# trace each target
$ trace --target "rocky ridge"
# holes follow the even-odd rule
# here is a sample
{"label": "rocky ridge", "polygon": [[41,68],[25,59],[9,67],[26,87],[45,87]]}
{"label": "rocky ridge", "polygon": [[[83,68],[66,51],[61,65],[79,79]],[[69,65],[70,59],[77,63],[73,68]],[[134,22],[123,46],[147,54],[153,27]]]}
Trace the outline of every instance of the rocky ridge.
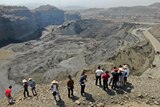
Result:
{"label": "rocky ridge", "polygon": [[41,6],[38,8],[34,10],[29,10],[29,9],[25,7],[11,6],[5,6],[1,5],[0,8],[0,25],[1,23],[0,30],[0,46],[3,46],[9,43],[16,42],[20,42],[29,40],[36,39],[41,36],[41,33],[43,29],[43,27],[45,27],[49,25],[59,25],[64,23],[66,19],[67,20],[70,20],[68,21],[80,19],[77,14],[77,18],[73,15],[77,13],[75,13],[71,15],[68,13],[69,14],[65,14],[65,11],[59,9],[53,6],[47,5]]}

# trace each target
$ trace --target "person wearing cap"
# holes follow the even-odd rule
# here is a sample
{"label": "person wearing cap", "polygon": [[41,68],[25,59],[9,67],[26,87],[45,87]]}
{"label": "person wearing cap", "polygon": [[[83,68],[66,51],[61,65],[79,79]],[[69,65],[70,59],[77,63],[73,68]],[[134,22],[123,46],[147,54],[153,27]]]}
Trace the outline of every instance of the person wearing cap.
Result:
{"label": "person wearing cap", "polygon": [[27,92],[27,96],[30,97],[29,95],[28,86],[29,86],[27,80],[25,79],[21,82],[23,82],[23,86],[24,90],[23,95],[24,93],[24,98],[26,98],[26,94]]}
{"label": "person wearing cap", "polygon": [[97,70],[96,71],[96,75],[95,73],[96,77],[96,80],[95,85],[96,83],[96,86],[99,79],[99,84],[101,87],[101,76],[103,72],[103,69],[102,71],[100,66],[99,65]]}
{"label": "person wearing cap", "polygon": [[117,87],[118,89],[117,83],[119,80],[119,76],[118,69],[115,69],[112,75],[113,75],[113,79],[111,88],[115,90]]}
{"label": "person wearing cap", "polygon": [[5,94],[8,99],[8,102],[10,105],[15,103],[14,102],[12,95],[11,96],[12,90],[12,86],[9,86],[9,88],[5,90]]}
{"label": "person wearing cap", "polygon": [[110,72],[108,71],[106,71],[103,75],[102,73],[103,83],[103,87],[105,91],[107,87],[107,91],[109,89],[108,86],[108,80],[110,76],[108,73]]}
{"label": "person wearing cap", "polygon": [[80,79],[81,91],[81,95],[84,96],[85,92],[85,83],[87,80],[87,74],[86,76],[83,72],[81,76],[80,75]]}
{"label": "person wearing cap", "polygon": [[71,75],[68,76],[69,80],[67,83],[68,91],[68,97],[70,97],[70,92],[73,97],[73,95],[74,83],[73,78],[72,80]]}
{"label": "person wearing cap", "polygon": [[56,97],[58,95],[60,101],[61,99],[61,97],[59,91],[59,86],[57,81],[55,80],[54,79],[51,83],[51,89],[50,89],[52,92],[53,96],[55,100],[56,105],[57,104],[57,100],[58,101]]}
{"label": "person wearing cap", "polygon": [[37,94],[36,88],[36,84],[35,80],[32,79],[32,78],[29,78],[28,82],[29,80],[29,85],[31,88],[31,89],[33,96],[36,96]]}

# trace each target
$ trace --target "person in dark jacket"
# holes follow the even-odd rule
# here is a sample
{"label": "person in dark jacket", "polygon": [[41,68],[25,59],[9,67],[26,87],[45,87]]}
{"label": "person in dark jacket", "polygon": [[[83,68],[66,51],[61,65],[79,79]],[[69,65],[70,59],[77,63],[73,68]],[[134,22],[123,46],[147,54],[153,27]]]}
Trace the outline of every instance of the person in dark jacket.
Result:
{"label": "person in dark jacket", "polygon": [[70,94],[73,96],[74,82],[71,77],[71,75],[70,75],[68,76],[69,80],[67,83],[68,91],[68,97],[70,97]]}
{"label": "person in dark jacket", "polygon": [[29,80],[29,85],[31,88],[31,89],[33,96],[36,96],[37,94],[36,88],[36,84],[35,80],[32,79],[32,78],[29,78],[28,82]]}
{"label": "person in dark jacket", "polygon": [[21,82],[23,82],[23,86],[24,90],[23,95],[24,93],[24,98],[26,98],[26,94],[27,92],[27,96],[30,97],[29,95],[28,86],[29,86],[27,80],[25,79]]}
{"label": "person in dark jacket", "polygon": [[109,84],[110,86],[113,81],[113,74],[117,68],[118,67],[114,67],[114,68],[115,69],[111,70],[111,74]]}
{"label": "person in dark jacket", "polygon": [[111,88],[115,90],[117,87],[118,89],[117,83],[119,80],[119,76],[118,69],[114,69],[116,70],[112,73],[113,77],[112,86]]}
{"label": "person in dark jacket", "polygon": [[83,74],[82,74],[80,78],[81,91],[81,95],[84,96],[85,92],[85,83],[87,80],[87,75]]}

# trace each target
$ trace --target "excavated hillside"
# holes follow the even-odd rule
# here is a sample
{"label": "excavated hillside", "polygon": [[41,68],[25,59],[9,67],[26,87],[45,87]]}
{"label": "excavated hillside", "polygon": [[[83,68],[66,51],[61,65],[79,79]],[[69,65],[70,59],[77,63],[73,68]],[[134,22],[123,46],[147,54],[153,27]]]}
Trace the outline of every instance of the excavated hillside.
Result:
{"label": "excavated hillside", "polygon": [[[34,78],[38,84],[50,83],[51,80],[55,79],[59,80],[64,79],[70,74],[74,76],[85,69],[89,69],[93,72],[97,65],[101,65],[109,71],[114,65],[118,66],[120,64],[128,63],[133,75],[139,75],[143,73],[150,65],[153,60],[154,56],[153,57],[154,50],[149,42],[145,40],[143,34],[139,33],[139,36],[133,34],[132,31],[141,25],[137,24],[123,23],[111,22],[113,21],[93,20],[88,19],[86,20],[81,20],[68,23],[58,26],[50,26],[46,27],[42,35],[38,40],[34,40],[22,43],[15,44],[11,44],[7,46],[2,48],[11,52],[11,57],[0,60],[6,63],[2,63],[0,67],[3,71],[0,72],[0,73],[4,75],[0,75],[2,79],[0,80],[1,84],[0,90],[3,92],[6,87],[10,84],[15,86],[14,92],[21,90],[21,83],[22,79],[30,77]],[[1,97],[5,95],[1,94]],[[140,66],[145,65],[142,67]]]}

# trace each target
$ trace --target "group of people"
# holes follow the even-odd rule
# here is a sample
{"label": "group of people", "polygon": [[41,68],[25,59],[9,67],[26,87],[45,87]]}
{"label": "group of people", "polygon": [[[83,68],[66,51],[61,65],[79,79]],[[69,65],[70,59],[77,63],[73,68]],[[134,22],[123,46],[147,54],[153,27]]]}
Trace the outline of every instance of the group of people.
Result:
{"label": "group of people", "polygon": [[[114,90],[119,87],[123,87],[127,82],[127,79],[130,73],[130,71],[127,64],[124,64],[122,67],[120,64],[119,68],[115,67],[113,69],[109,74],[109,71],[102,70],[100,66],[98,66],[98,68],[95,73],[96,81],[95,80],[95,85],[98,85],[98,80],[99,82],[99,86],[102,86],[102,82],[101,79],[103,79],[103,88],[104,90],[109,89],[108,84],[112,86],[110,87]],[[24,97],[25,99],[27,95],[29,97],[30,97],[28,89],[29,85],[31,88],[31,90],[34,96],[38,95],[37,94],[36,87],[36,82],[31,78],[29,78],[28,82],[25,78],[22,82],[23,82],[24,93],[23,91]],[[51,86],[50,89],[53,95],[56,104],[57,102],[57,95],[59,98],[60,101],[61,99],[61,98],[59,90],[59,86],[58,81],[54,80],[51,82]],[[85,88],[87,80],[87,75],[84,73],[81,74],[79,82],[81,87],[81,91],[80,92],[83,97],[85,94]],[[73,92],[74,88],[74,81],[71,76],[70,74],[68,77],[69,80],[67,81],[68,95],[69,98],[74,96]],[[13,103],[13,99],[11,95],[12,90],[12,86],[8,86],[10,87],[6,90],[6,96],[8,99],[9,104]]]}
{"label": "group of people", "polygon": [[[24,91],[23,92],[24,98],[29,97],[30,97],[28,89],[29,85],[31,88],[31,89],[33,96],[36,96],[37,95],[36,86],[36,82],[31,78],[29,78],[28,81],[26,79],[22,80]],[[10,104],[14,104],[15,102],[15,101],[12,96],[11,94],[12,92],[12,86],[11,85],[8,87],[9,88],[5,90],[5,94],[8,99],[8,103]]]}
{"label": "group of people", "polygon": [[113,71],[112,69],[109,75],[109,71],[105,71],[100,68],[100,66],[98,66],[98,69],[96,71],[96,80],[95,84],[96,86],[99,80],[99,85],[102,86],[101,81],[101,77],[103,80],[103,89],[106,90],[106,88],[109,89],[108,86],[108,84],[112,86],[110,87],[114,90],[119,87],[124,87],[122,86],[126,85],[127,81],[128,76],[129,78],[130,71],[127,64],[122,65],[124,66],[120,65],[119,68],[115,67],[114,66]]}
{"label": "group of people", "polygon": [[36,88],[36,84],[35,80],[34,80],[31,78],[29,78],[28,81],[25,79],[22,81],[24,90],[23,92],[24,98],[29,97],[30,97],[28,89],[29,85],[31,88],[31,89],[33,96],[36,96],[37,94]]}

